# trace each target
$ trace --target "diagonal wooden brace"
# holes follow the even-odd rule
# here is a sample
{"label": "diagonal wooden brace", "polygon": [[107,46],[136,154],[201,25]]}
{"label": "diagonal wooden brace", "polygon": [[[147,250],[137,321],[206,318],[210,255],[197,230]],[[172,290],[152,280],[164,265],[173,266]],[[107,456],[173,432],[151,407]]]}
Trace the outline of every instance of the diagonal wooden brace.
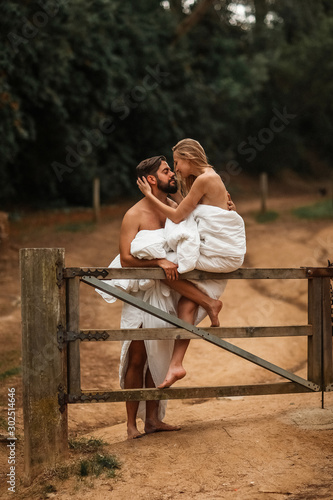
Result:
{"label": "diagonal wooden brace", "polygon": [[320,391],[320,386],[312,382],[302,378],[255,355],[223,340],[216,336],[209,333],[202,329],[188,323],[153,306],[148,304],[140,299],[127,293],[122,290],[105,283],[95,277],[89,276],[85,276],[80,279],[89,285],[109,294],[137,308],[166,321],[172,325],[185,329],[199,336],[205,340],[222,348],[236,355],[268,370],[289,380],[314,391]]}

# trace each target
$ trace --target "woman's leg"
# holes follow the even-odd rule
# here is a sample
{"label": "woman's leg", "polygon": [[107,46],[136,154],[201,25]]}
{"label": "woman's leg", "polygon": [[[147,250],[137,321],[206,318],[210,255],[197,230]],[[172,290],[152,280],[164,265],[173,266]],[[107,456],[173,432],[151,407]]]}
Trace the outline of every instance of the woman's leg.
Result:
{"label": "woman's leg", "polygon": [[161,280],[171,288],[190,300],[201,306],[205,309],[211,320],[211,326],[216,327],[220,326],[219,319],[218,315],[222,308],[223,304],[220,300],[213,299],[197,288],[194,284],[187,280],[169,280],[165,279]]}
{"label": "woman's leg", "polygon": [[[146,400],[146,412],[145,429],[145,433],[148,434],[156,432],[167,431],[175,431],[180,430],[180,426],[173,426],[166,423],[159,419],[158,413],[159,407],[159,401],[151,400],[152,401]],[[146,388],[156,388],[150,371],[148,367],[146,375],[145,384]]]}
{"label": "woman's leg", "polygon": [[[169,368],[163,383],[158,386],[158,388],[164,388],[169,387],[178,380],[184,377],[186,373],[182,363],[189,344],[190,340],[186,339],[175,340],[174,349]],[[197,312],[198,304],[185,297],[181,297],[178,304],[178,317],[191,324],[194,324],[195,317]]]}

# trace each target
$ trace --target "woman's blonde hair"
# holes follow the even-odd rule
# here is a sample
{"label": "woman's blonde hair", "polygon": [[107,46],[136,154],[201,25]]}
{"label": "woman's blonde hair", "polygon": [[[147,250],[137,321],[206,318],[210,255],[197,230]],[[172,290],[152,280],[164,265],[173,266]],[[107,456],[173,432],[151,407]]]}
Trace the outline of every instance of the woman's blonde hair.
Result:
{"label": "woman's blonde hair", "polygon": [[188,138],[186,138],[178,142],[172,149],[173,153],[180,158],[190,161],[195,170],[196,174],[190,176],[185,179],[180,178],[181,187],[183,196],[187,195],[194,181],[198,175],[204,172],[204,169],[208,167],[213,168],[209,163],[205,152],[203,148],[198,141]]}

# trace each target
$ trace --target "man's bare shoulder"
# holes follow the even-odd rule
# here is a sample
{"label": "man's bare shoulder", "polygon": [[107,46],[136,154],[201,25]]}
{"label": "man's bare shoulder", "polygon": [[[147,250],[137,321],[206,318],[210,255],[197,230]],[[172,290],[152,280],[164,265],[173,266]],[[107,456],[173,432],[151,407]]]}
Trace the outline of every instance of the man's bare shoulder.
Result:
{"label": "man's bare shoulder", "polygon": [[165,217],[157,211],[154,211],[146,198],[143,198],[127,211],[123,219],[123,223],[122,224],[124,228],[131,228],[136,227],[138,231],[143,229],[152,230],[158,229],[164,227],[165,221]]}
{"label": "man's bare shoulder", "polygon": [[127,211],[123,217],[129,219],[138,217],[142,212],[147,210],[147,204],[145,200],[146,199],[142,199],[134,205],[129,209]]}

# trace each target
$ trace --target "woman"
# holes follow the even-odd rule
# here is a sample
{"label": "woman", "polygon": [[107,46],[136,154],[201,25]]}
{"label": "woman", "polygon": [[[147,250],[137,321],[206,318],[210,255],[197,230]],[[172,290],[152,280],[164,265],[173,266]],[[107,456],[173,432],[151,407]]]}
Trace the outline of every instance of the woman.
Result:
{"label": "woman", "polygon": [[[183,199],[178,199],[179,205],[175,208],[165,205],[152,194],[150,186],[145,177],[139,178],[137,182],[141,191],[149,200],[154,208],[162,212],[169,220],[166,225],[166,234],[180,234],[179,240],[175,240],[175,244],[182,241],[182,232],[177,231],[178,228],[172,225],[186,224],[190,218],[194,219],[199,232],[200,240],[199,257],[193,266],[198,269],[219,272],[229,272],[238,268],[242,265],[246,249],[244,221],[235,211],[230,211],[230,197],[220,177],[208,162],[204,149],[198,142],[192,139],[183,139],[173,147],[175,173],[180,177]],[[176,340],[173,354],[168,372],[164,381],[158,388],[168,387],[178,380],[184,377],[186,373],[182,363],[189,341],[185,340]],[[179,300],[178,316],[193,325],[198,305],[184,296]],[[186,264],[187,257],[186,253],[182,256],[180,248],[179,256]],[[169,286],[173,288],[173,281],[168,281]],[[216,322],[214,326],[219,326]]]}

